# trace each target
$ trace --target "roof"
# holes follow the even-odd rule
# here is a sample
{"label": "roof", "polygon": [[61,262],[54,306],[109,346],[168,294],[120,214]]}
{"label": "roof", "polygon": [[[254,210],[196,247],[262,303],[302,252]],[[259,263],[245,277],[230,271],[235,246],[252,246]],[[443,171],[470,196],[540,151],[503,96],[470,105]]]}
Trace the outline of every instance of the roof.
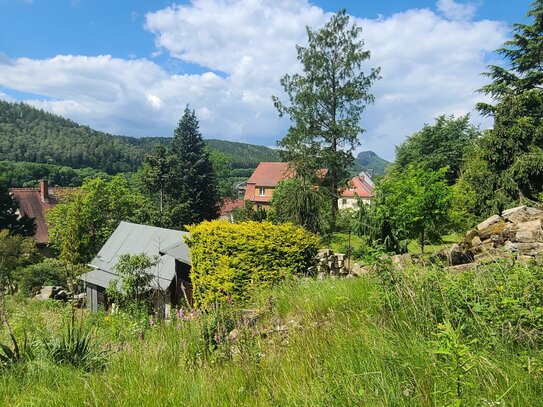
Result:
{"label": "roof", "polygon": [[245,201],[242,199],[235,199],[227,198],[223,203],[220,209],[220,216],[223,216],[228,214],[234,210],[240,208],[244,207]]}
{"label": "roof", "polygon": [[190,265],[190,251],[184,240],[190,233],[127,222],[122,221],[89,265],[95,270],[82,274],[81,278],[84,282],[95,284],[101,287],[108,287],[110,281],[117,279],[115,268],[121,255],[126,254],[134,255],[143,253],[152,256],[158,256],[159,260],[158,264],[149,271],[156,276],[151,285],[166,290],[175,276],[175,259]]}
{"label": "roof", "polygon": [[373,193],[374,188],[373,183],[366,173],[363,172],[356,176],[351,179],[348,184],[348,187],[341,192],[341,197],[344,198],[356,197],[365,198],[373,198],[374,194]]}
{"label": "roof", "polygon": [[38,244],[45,244],[49,242],[48,229],[45,217],[46,210],[53,208],[59,201],[59,197],[63,194],[76,190],[76,188],[66,188],[54,187],[49,189],[49,199],[46,201],[43,200],[41,195],[40,188],[12,188],[9,190],[13,197],[17,200],[20,214],[25,215],[34,219],[36,226],[36,232],[33,238]]}
{"label": "roof", "polygon": [[283,179],[288,178],[292,176],[288,168],[289,164],[286,162],[260,162],[258,166],[253,173],[247,182],[248,184],[252,183],[256,186],[271,187],[275,187]]}

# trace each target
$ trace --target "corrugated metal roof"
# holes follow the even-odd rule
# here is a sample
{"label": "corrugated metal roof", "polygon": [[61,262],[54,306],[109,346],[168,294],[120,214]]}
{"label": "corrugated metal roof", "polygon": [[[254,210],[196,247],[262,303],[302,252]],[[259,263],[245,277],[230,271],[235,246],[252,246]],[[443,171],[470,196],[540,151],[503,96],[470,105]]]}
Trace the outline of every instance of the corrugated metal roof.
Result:
{"label": "corrugated metal roof", "polygon": [[122,221],[90,264],[94,270],[81,276],[81,280],[103,287],[107,287],[110,281],[116,278],[114,268],[122,254],[137,254],[144,253],[150,256],[159,256],[159,263],[150,271],[155,277],[152,286],[159,286],[163,289],[167,289],[175,275],[175,259],[190,265],[190,251],[183,238],[189,234],[185,232],[126,222]]}

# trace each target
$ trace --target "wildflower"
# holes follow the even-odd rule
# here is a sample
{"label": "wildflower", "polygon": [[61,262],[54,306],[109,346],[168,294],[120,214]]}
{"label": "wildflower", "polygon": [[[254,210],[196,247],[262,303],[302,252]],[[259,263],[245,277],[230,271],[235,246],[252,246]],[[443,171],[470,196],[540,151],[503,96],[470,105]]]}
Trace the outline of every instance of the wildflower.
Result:
{"label": "wildflower", "polygon": [[177,327],[178,330],[181,331],[182,331],[182,324],[178,324]]}
{"label": "wildflower", "polygon": [[106,322],[109,322],[111,318],[109,315],[107,315],[104,317],[104,321]]}
{"label": "wildflower", "polygon": [[445,330],[445,325],[443,323],[439,323],[437,326],[439,330],[443,330],[441,331]]}
{"label": "wildflower", "polygon": [[156,324],[155,323],[153,319],[150,319],[149,323],[151,328],[152,327]]}
{"label": "wildflower", "polygon": [[230,294],[228,294],[227,298],[227,302],[228,304],[232,304],[233,302],[232,298]]}
{"label": "wildflower", "polygon": [[178,317],[181,319],[185,319],[185,315],[182,309],[180,308],[178,311]]}

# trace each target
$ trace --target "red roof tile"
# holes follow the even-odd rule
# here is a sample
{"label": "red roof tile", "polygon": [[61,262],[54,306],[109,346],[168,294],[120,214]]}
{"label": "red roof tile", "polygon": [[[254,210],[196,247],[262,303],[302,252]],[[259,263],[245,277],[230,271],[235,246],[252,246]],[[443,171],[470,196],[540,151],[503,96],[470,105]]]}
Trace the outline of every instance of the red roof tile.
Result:
{"label": "red roof tile", "polygon": [[255,170],[247,182],[248,184],[251,183],[255,184],[257,186],[271,187],[275,187],[282,179],[291,177],[292,175],[289,170],[288,163],[284,162],[261,162]]}
{"label": "red roof tile", "polygon": [[48,234],[48,229],[45,218],[45,211],[54,207],[58,202],[60,196],[64,193],[75,190],[75,188],[49,188],[49,198],[46,202],[41,198],[40,188],[11,188],[10,192],[18,202],[20,215],[26,215],[35,219],[36,227],[36,232],[33,238],[37,243],[42,244],[48,243],[49,239]]}
{"label": "red roof tile", "polygon": [[341,192],[341,196],[346,198],[350,197],[371,198],[373,197],[373,186],[368,182],[366,180],[364,176],[355,176],[350,180],[347,188]]}
{"label": "red roof tile", "polygon": [[226,199],[220,209],[220,215],[222,216],[226,215],[230,213],[235,209],[242,208],[246,202],[242,199]]}

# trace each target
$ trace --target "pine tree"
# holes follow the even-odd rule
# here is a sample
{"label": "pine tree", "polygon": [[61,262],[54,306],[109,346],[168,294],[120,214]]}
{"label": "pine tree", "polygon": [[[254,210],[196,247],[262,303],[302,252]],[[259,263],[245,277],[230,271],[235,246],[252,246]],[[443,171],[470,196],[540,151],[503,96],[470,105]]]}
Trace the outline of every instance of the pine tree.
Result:
{"label": "pine tree", "polygon": [[[486,75],[493,81],[480,90],[484,93],[491,96],[494,104],[479,103],[477,107],[484,114],[494,118],[494,125],[479,142],[478,151],[474,156],[485,164],[492,179],[492,190],[494,194],[491,204],[495,210],[502,210],[505,206],[514,204],[524,200],[532,201],[540,199],[543,189],[543,87],[543,0],[534,1],[528,15],[532,20],[531,24],[514,24],[514,37],[505,43],[498,51],[508,63],[508,68],[497,66],[490,66]],[[465,176],[469,179],[471,175],[468,171]],[[478,186],[473,182],[476,191]]]}
{"label": "pine tree", "polygon": [[168,199],[171,205],[171,227],[182,228],[186,225],[198,223],[204,220],[210,220],[218,217],[219,205],[219,199],[216,179],[210,157],[199,129],[199,125],[195,113],[187,106],[176,130],[170,146],[170,150],[174,157],[174,163],[167,190]]}

